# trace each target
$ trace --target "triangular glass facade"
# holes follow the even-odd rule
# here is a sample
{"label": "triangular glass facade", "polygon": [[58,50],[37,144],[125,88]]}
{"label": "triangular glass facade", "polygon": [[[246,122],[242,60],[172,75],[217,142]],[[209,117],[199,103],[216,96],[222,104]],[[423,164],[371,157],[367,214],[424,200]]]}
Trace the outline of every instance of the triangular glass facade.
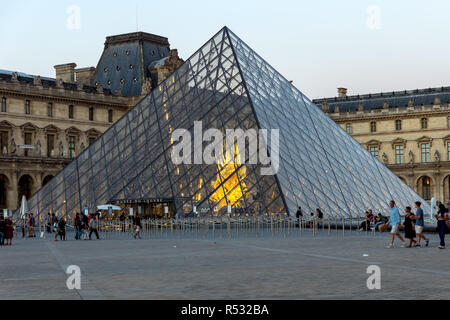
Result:
{"label": "triangular glass facade", "polygon": [[[228,29],[224,28],[210,40],[167,79],[115,124],[78,157],[29,200],[31,212],[46,213],[50,211],[68,215],[87,207],[95,211],[95,206],[120,200],[142,200],[163,199],[174,202],[174,212],[188,214],[196,207],[198,211],[225,215],[229,204],[235,213],[248,214],[294,214],[300,205],[304,212],[313,212],[317,207],[330,214],[361,215],[369,208],[385,213],[388,200],[395,199],[401,207],[421,199],[291,84]],[[220,165],[175,165],[170,158],[174,145],[170,135],[179,128],[187,129],[194,136],[194,121],[202,121],[204,131],[211,128],[220,130],[225,136],[226,129],[280,129],[280,168],[276,176],[261,176],[258,165],[242,164],[238,162]]]}

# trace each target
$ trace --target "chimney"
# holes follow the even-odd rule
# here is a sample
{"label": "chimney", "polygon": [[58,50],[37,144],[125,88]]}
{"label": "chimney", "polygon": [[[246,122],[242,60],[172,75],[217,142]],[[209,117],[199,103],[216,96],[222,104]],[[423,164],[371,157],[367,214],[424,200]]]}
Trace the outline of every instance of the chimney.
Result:
{"label": "chimney", "polygon": [[346,97],[347,95],[347,88],[338,88],[338,97]]}
{"label": "chimney", "polygon": [[77,69],[75,70],[76,78],[76,82],[81,85],[94,86],[95,70],[97,70],[93,67],[89,67],[87,68],[83,68]]}
{"label": "chimney", "polygon": [[70,63],[68,64],[58,65],[54,66],[56,73],[56,81],[59,81],[60,78],[63,82],[74,83],[75,81],[75,69],[77,65],[74,63]]}

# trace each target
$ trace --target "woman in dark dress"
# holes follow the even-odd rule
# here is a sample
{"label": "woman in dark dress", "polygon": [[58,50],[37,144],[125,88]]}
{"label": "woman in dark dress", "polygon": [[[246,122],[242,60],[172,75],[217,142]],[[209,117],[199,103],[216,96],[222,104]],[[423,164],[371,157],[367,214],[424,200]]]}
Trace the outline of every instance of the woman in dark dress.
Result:
{"label": "woman in dark dress", "polygon": [[8,217],[6,217],[5,223],[6,221],[5,234],[5,238],[6,242],[5,245],[12,245],[12,240],[14,233],[13,224],[12,220]]}
{"label": "woman in dark dress", "polygon": [[415,240],[416,236],[415,227],[414,225],[415,219],[412,218],[411,207],[407,207],[405,210],[406,214],[405,221],[404,220],[405,234],[405,238],[410,240],[410,244],[409,244],[408,248],[412,248],[413,242],[415,246],[415,244],[418,242]]}

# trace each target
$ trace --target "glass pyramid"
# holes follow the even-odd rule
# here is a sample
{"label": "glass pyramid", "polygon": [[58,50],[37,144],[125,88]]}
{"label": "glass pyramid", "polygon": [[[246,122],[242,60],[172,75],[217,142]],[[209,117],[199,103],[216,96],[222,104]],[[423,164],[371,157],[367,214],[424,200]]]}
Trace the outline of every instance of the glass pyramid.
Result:
{"label": "glass pyramid", "polygon": [[[174,213],[192,214],[194,208],[203,213],[218,215],[228,214],[228,206],[232,206],[234,214],[294,214],[300,205],[304,213],[313,212],[319,207],[325,214],[363,215],[368,208],[386,214],[388,202],[393,198],[401,208],[418,201],[426,202],[386,168],[232,32],[226,27],[220,31],[158,87],[140,102],[29,200],[30,211],[45,214],[49,211],[71,216],[75,211],[82,212],[85,207],[93,211],[97,205],[123,200],[140,200],[165,199],[173,202]],[[194,121],[202,121],[204,131],[210,128],[218,129],[225,135],[226,129],[280,129],[279,150],[281,167],[275,176],[260,176],[260,166],[236,161],[217,165],[195,164],[175,165],[171,158],[174,144],[170,135],[179,128],[187,129],[194,137]],[[272,153],[272,145],[268,143],[267,152]]]}

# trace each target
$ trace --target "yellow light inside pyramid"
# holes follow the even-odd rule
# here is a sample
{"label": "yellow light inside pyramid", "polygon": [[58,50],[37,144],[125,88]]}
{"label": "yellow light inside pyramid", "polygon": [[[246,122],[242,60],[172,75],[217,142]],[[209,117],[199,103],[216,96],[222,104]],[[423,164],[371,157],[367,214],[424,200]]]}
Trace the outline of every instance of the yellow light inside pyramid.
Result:
{"label": "yellow light inside pyramid", "polygon": [[[216,179],[212,184],[213,188],[218,190],[209,198],[216,203],[217,211],[229,205],[237,207],[241,207],[241,201],[244,193],[247,189],[244,180],[246,176],[246,170],[245,165],[236,171],[236,167],[240,167],[241,163],[238,148],[235,144],[235,158],[233,161],[230,155],[227,151],[217,166],[221,175],[218,174]],[[219,188],[223,182],[224,180],[223,186]]]}

